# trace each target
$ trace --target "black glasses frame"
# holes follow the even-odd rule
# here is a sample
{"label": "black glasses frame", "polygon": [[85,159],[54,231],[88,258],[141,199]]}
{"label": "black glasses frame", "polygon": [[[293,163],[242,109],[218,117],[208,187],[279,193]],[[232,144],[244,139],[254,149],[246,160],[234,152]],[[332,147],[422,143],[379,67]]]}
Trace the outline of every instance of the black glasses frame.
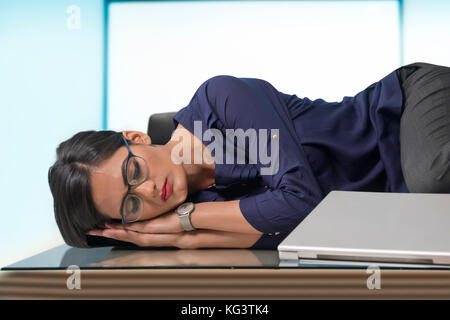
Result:
{"label": "black glasses frame", "polygon": [[139,158],[143,160],[147,167],[147,176],[148,174],[148,167],[147,162],[143,158],[132,153],[132,152],[124,136],[122,134],[122,138],[128,150],[128,155],[123,168],[122,166],[122,173],[124,180],[127,184],[128,190],[122,201],[120,209],[120,213],[122,218],[122,225],[124,225],[138,220],[128,221],[125,220],[123,209],[125,203],[125,199],[131,194],[139,199],[143,203],[142,199],[137,195],[130,192],[132,188],[137,186],[143,183],[147,178],[147,177],[141,182],[138,184],[133,185],[129,183],[127,175],[127,171],[129,160],[134,157]]}

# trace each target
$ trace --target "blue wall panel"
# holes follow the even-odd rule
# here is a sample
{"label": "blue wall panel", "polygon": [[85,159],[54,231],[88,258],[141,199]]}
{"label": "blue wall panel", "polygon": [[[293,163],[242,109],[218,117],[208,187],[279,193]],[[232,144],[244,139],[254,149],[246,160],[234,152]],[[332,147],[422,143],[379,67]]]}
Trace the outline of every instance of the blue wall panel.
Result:
{"label": "blue wall panel", "polygon": [[0,195],[1,199],[0,246],[0,267],[63,242],[54,220],[52,199],[47,180],[47,170],[56,158],[56,146],[79,130],[102,129],[103,79],[103,0],[79,0],[75,1],[47,0],[34,1],[28,0],[0,0],[0,127],[2,139],[0,163]]}

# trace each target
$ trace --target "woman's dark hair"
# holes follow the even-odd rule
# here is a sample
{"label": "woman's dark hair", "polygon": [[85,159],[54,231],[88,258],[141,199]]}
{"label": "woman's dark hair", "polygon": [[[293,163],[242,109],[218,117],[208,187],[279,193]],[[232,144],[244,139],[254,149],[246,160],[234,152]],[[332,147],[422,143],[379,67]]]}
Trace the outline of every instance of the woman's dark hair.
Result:
{"label": "woman's dark hair", "polygon": [[[56,222],[64,240],[68,245],[76,247],[88,247],[86,236],[86,232],[99,226],[110,219],[102,215],[95,207],[91,193],[90,180],[90,170],[113,155],[120,147],[124,146],[121,132],[108,130],[102,131],[91,131],[80,132],[60,144],[56,151],[57,158],[54,164],[49,168],[48,179],[54,202],[54,210]],[[131,141],[126,140],[131,145]]]}

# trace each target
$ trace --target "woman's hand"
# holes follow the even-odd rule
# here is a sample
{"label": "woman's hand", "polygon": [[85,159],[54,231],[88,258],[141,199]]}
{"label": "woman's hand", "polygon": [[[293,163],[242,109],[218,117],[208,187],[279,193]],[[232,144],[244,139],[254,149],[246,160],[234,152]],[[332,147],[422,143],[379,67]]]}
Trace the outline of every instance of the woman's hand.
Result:
{"label": "woman's hand", "polygon": [[114,226],[108,227],[108,225],[105,225],[106,229],[95,229],[89,231],[85,234],[105,237],[127,242],[133,243],[138,246],[145,247],[171,247],[173,246],[181,248],[180,244],[183,233],[171,233],[167,234],[151,233],[142,233],[135,231],[128,230],[122,226]]}
{"label": "woman's hand", "polygon": [[88,231],[87,234],[100,236],[133,243],[139,246],[178,246],[177,244],[184,230],[179,220],[178,214],[174,211],[170,211],[155,218],[122,225],[121,223],[106,222],[103,229],[96,229]]}

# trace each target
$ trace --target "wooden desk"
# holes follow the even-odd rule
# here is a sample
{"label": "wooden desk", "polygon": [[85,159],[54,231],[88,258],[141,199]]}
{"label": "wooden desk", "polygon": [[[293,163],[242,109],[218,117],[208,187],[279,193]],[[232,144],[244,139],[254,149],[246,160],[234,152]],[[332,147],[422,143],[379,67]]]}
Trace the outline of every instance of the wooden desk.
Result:
{"label": "wooden desk", "polygon": [[[251,265],[255,260],[243,250],[220,250],[220,255],[226,259],[228,254],[242,261],[241,265],[235,261],[229,266],[197,266],[193,262],[200,252],[196,251],[187,252],[177,251],[168,252],[169,257],[186,257],[187,253],[192,261],[182,265],[176,260],[177,266],[171,266],[167,258],[161,266],[150,265],[150,260],[141,260],[151,252],[129,252],[124,256],[120,252],[102,259],[110,265],[125,258],[130,262],[126,269],[121,268],[101,269],[84,269],[81,264],[80,277],[81,289],[68,289],[67,282],[70,275],[65,268],[42,270],[21,269],[9,268],[0,272],[0,299],[188,299],[217,300],[253,299],[450,299],[450,270],[433,270],[379,269],[380,289],[368,289],[367,280],[372,274],[365,269],[283,268],[273,265],[273,261],[266,262],[256,259],[258,265]],[[213,257],[213,251],[204,250],[199,254]],[[43,256],[47,261],[52,260],[51,255]],[[78,255],[78,261],[83,262],[79,259],[87,255]],[[38,261],[32,257],[26,261]],[[66,261],[73,264],[74,260]],[[148,268],[141,267],[148,264]]]}
{"label": "wooden desk", "polygon": [[68,289],[66,284],[69,274],[62,270],[42,271],[3,271],[0,276],[0,295],[2,299],[206,299],[373,299],[450,299],[450,271],[434,270],[381,270],[381,289],[367,289],[368,274],[363,270],[311,270],[215,269],[147,269],[145,270],[81,270],[81,289]]}

